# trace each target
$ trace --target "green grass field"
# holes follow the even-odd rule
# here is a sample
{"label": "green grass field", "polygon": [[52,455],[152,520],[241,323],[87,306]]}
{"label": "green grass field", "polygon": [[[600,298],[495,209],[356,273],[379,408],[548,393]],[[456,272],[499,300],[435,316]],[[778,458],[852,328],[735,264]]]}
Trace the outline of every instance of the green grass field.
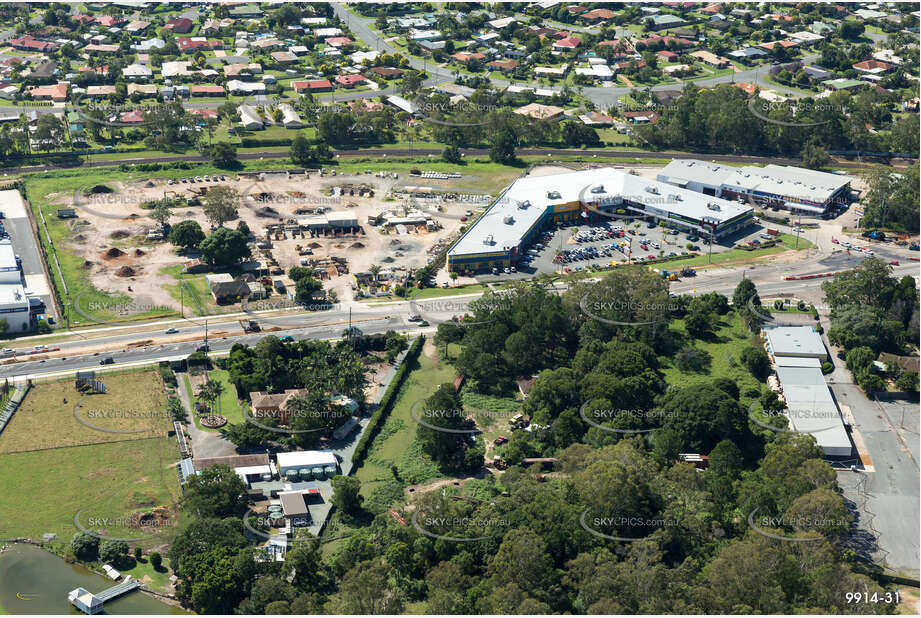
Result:
{"label": "green grass field", "polygon": [[685,373],[675,367],[670,356],[660,356],[659,361],[667,384],[683,387],[699,383],[708,383],[718,377],[726,377],[734,380],[740,389],[742,403],[747,406],[755,399],[744,395],[747,390],[753,388],[758,389],[759,394],[764,386],[738,361],[743,350],[751,345],[758,345],[757,336],[747,331],[738,315],[732,311],[720,317],[711,339],[690,341],[681,319],[671,322],[670,329],[677,339],[685,341],[680,347],[692,345],[711,354],[712,361],[708,371],[704,373]]}
{"label": "green grass field", "polygon": [[[0,436],[0,453],[6,453],[93,444],[165,436],[171,422],[166,411],[166,402],[159,374],[153,371],[138,371],[111,376],[101,376],[108,390],[105,394],[83,395],[76,390],[73,379],[35,383],[5,430]],[[75,413],[75,406],[80,404],[79,412]]]}
{"label": "green grass field", "polygon": [[178,480],[175,465],[179,453],[173,438],[155,438],[0,455],[0,468],[8,472],[0,475],[0,531],[1,538],[24,537],[38,538],[45,533],[56,533],[60,542],[67,543],[78,530],[73,520],[79,511],[81,525],[111,537],[136,539],[150,534],[157,538],[130,543],[144,547],[160,544],[170,535],[171,527],[165,524],[146,526],[142,530],[130,525],[132,515],[161,506],[168,507],[170,515],[175,515],[175,504],[179,496]]}
{"label": "green grass field", "polygon": [[135,562],[135,566],[130,569],[122,569],[120,572],[124,575],[129,575],[143,582],[149,588],[155,591],[166,593],[170,593],[170,588],[169,577],[171,573],[169,569],[170,561],[166,556],[162,556],[162,565],[159,571],[155,570],[151,564],[148,557],[144,556],[141,562]]}
{"label": "green grass field", "polygon": [[212,370],[208,373],[212,380],[219,382],[223,385],[224,391],[221,396],[219,402],[216,402],[217,411],[227,419],[228,423],[242,423],[245,421],[244,416],[244,406],[237,398],[236,388],[232,384],[229,379],[229,372],[225,370]]}

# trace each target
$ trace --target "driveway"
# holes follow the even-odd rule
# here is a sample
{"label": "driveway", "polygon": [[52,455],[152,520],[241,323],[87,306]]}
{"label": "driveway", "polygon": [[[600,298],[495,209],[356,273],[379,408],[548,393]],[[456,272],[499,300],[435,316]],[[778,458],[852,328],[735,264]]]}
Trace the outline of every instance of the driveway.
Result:
{"label": "driveway", "polygon": [[[876,537],[876,546],[868,548],[866,554],[876,562],[904,574],[919,576],[919,485],[921,481],[917,459],[908,445],[919,440],[917,435],[903,429],[904,439],[899,429],[900,417],[893,418],[891,404],[879,404],[868,399],[856,385],[843,382],[840,378],[830,386],[843,412],[849,412],[861,437],[870,460],[867,471],[839,472],[838,477],[846,498],[852,502],[859,514],[857,524],[859,529]],[[914,405],[913,420],[910,412],[906,414],[905,427],[917,426],[917,405]]]}
{"label": "driveway", "polygon": [[237,455],[238,453],[234,444],[224,438],[220,432],[214,431],[206,431],[198,428],[194,422],[194,406],[185,388],[182,372],[177,374],[179,385],[177,389],[180,399],[186,412],[188,421],[184,425],[190,437],[190,444],[192,452],[194,458],[207,458]]}

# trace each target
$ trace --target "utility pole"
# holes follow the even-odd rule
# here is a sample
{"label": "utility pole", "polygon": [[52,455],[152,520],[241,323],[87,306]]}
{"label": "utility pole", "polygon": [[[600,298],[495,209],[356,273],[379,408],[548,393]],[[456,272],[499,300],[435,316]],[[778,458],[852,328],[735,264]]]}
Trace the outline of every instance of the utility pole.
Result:
{"label": "utility pole", "polygon": [[205,322],[204,344],[207,348],[208,342],[208,320],[206,317]]}

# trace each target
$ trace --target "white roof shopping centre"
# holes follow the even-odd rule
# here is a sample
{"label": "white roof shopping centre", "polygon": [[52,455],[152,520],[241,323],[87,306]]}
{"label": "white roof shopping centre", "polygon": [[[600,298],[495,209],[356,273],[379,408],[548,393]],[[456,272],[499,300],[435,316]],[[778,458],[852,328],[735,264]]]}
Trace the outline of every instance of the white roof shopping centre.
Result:
{"label": "white roof shopping centre", "polygon": [[723,190],[783,197],[798,208],[811,205],[820,210],[853,181],[851,177],[791,166],[783,166],[772,164],[763,167],[753,166],[735,167],[699,160],[672,160],[657,176],[658,180],[680,186],[688,186],[700,191],[702,187],[717,189],[717,196]]}
{"label": "white roof shopping centre", "polygon": [[630,208],[634,215],[643,212],[662,218],[673,216],[696,224],[705,218],[711,218],[719,225],[753,211],[751,207],[634,175],[611,168],[599,168],[553,175],[522,178],[513,182],[493,205],[455,244],[449,252],[449,257],[494,252],[507,251],[519,245],[528,233],[548,214],[573,210],[565,207],[575,204],[593,210],[606,210],[614,208]]}

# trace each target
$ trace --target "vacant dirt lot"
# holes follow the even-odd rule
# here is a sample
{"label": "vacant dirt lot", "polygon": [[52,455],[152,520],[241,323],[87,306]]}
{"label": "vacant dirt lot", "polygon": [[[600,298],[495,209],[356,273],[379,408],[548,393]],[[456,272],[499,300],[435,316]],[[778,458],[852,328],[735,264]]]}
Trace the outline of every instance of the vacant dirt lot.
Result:
{"label": "vacant dirt lot", "polygon": [[[146,241],[147,232],[157,228],[148,211],[139,207],[142,202],[170,197],[201,198],[202,190],[223,184],[234,188],[242,195],[237,219],[226,224],[232,228],[243,220],[258,240],[266,240],[266,227],[313,214],[317,207],[330,211],[351,213],[359,222],[358,233],[293,237],[288,232],[283,239],[272,238],[272,255],[285,270],[301,263],[298,245],[312,249],[312,258],[339,257],[347,259],[350,272],[367,271],[370,266],[413,268],[425,265],[432,246],[456,234],[462,224],[459,219],[473,205],[468,202],[396,198],[387,196],[392,189],[400,192],[405,186],[425,186],[436,192],[452,191],[452,186],[470,183],[470,179],[439,179],[361,174],[332,176],[275,174],[267,178],[228,176],[225,182],[168,183],[165,179],[105,183],[112,192],[87,196],[80,192],[48,196],[57,205],[77,208],[78,219],[72,220],[69,248],[82,258],[85,271],[95,288],[130,295],[139,306],[178,308],[178,303],[163,286],[177,284],[172,272],[162,273],[164,268],[183,264],[188,257],[177,255],[170,243]],[[409,227],[405,235],[370,225],[368,219],[383,212],[416,207],[433,214],[443,228],[429,233],[422,227]],[[211,226],[199,205],[173,208],[172,225],[184,220],[196,220],[207,234]],[[341,298],[351,298],[351,276],[342,275],[324,284],[329,289],[335,289]],[[256,250],[253,257],[262,258],[261,251]]]}

